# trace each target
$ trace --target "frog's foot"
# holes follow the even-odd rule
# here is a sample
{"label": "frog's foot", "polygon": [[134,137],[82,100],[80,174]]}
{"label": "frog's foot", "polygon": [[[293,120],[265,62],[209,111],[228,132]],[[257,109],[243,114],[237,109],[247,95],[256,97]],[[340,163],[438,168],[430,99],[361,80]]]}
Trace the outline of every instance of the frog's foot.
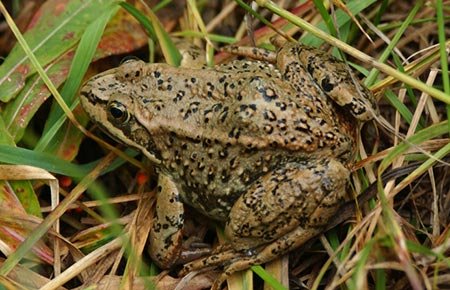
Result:
{"label": "frog's foot", "polygon": [[[231,249],[194,261],[184,266],[180,274],[183,276],[192,271],[203,269],[214,266],[223,266],[224,268],[223,272],[215,281],[211,289],[214,290],[220,289],[221,284],[235,272],[247,269],[254,265],[258,265],[266,263],[285,254],[290,251],[299,247],[312,238],[318,235],[323,231],[323,227],[311,227],[309,228],[298,228],[273,242],[265,246],[254,249],[248,250],[244,252]],[[228,248],[232,245],[226,243],[222,249]]]}
{"label": "frog's foot", "polygon": [[238,256],[244,256],[241,254],[239,254],[235,251],[231,249],[225,249],[224,251],[220,252],[215,251],[215,253],[209,256],[205,257],[184,265],[182,269],[179,273],[180,276],[183,276],[193,271],[203,269],[209,267],[221,265],[226,263],[226,262],[236,258]]}
{"label": "frog's foot", "polygon": [[223,282],[235,272],[247,269],[254,265],[260,265],[273,260],[303,245],[312,238],[318,235],[323,231],[324,227],[320,227],[316,228],[299,228],[284,236],[263,248],[261,251],[248,251],[248,253],[252,253],[252,255],[233,259],[231,263],[227,265],[222,273],[215,281],[211,289],[214,290],[218,290]]}
{"label": "frog's foot", "polygon": [[277,57],[277,53],[275,52],[270,51],[263,48],[254,47],[236,46],[230,45],[232,46],[228,46],[221,49],[222,51],[227,52],[234,55],[246,57],[256,60],[264,61],[272,63],[276,63]]}

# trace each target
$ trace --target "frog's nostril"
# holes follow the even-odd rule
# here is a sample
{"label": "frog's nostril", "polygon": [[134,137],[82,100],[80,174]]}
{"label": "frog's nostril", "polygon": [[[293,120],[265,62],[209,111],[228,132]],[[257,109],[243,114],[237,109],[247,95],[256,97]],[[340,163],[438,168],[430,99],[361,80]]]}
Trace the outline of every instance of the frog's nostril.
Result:
{"label": "frog's nostril", "polygon": [[99,99],[92,91],[93,90],[88,89],[88,90],[83,89],[80,91],[81,101],[86,100],[90,103],[94,105],[97,103],[98,103]]}
{"label": "frog's nostril", "polygon": [[81,99],[87,99],[91,100],[93,98],[89,95],[92,95],[92,92],[87,90],[83,90],[83,88],[80,92],[80,95]]}

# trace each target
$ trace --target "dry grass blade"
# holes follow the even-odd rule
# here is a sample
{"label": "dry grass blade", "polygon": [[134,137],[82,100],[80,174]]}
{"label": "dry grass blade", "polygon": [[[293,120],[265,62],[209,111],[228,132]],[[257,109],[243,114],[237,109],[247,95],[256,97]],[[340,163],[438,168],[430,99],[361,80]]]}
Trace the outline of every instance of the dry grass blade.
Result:
{"label": "dry grass blade", "polygon": [[1,275],[7,275],[20,260],[30,249],[49,229],[66,211],[68,206],[78,199],[82,193],[86,190],[87,186],[112,162],[115,157],[115,155],[111,153],[104,161],[81,182],[73,189],[72,193],[68,196],[60,203],[58,205],[35,230],[32,236],[29,236],[25,242],[21,244],[13,254],[8,257],[0,268]]}
{"label": "dry grass blade", "polygon": [[[47,171],[40,168],[22,165],[0,165],[0,180],[38,180],[47,182],[50,189],[51,201],[51,207],[53,211],[59,203],[59,185],[57,179]],[[54,258],[53,264],[55,273],[60,274],[61,268],[59,238],[55,236],[53,252]],[[28,217],[22,209],[18,205],[8,208],[3,208],[2,211],[6,210],[10,211],[10,215],[14,217],[13,212],[18,215],[16,220],[20,220],[20,215],[24,218]],[[59,234],[59,220],[56,220],[52,227],[55,232]],[[30,245],[34,247],[43,247],[37,241],[41,237],[36,237],[36,246],[32,244]],[[3,249],[3,253],[10,253],[12,249]],[[5,196],[3,196],[3,207],[5,204]],[[32,231],[31,236],[34,236],[36,233]],[[26,237],[22,237],[24,240]],[[18,245],[14,245],[16,248]]]}
{"label": "dry grass blade", "polygon": [[340,8],[347,14],[351,17],[352,21],[356,24],[358,28],[370,42],[373,42],[372,38],[370,36],[364,29],[358,20],[353,14],[341,0],[333,0],[334,5],[335,5]]}
{"label": "dry grass blade", "polygon": [[40,288],[42,290],[51,290],[61,286],[74,277],[79,274],[87,268],[98,262],[102,258],[114,251],[119,249],[122,244],[122,238],[116,238],[116,239],[90,253],[84,257],[76,263],[71,266],[58,276],[45,285]]}

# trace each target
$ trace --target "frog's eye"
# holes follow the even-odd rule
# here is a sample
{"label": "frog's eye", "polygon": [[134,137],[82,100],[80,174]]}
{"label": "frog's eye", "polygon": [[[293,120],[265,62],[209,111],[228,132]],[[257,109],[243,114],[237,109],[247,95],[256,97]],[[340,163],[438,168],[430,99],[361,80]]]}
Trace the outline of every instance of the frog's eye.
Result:
{"label": "frog's eye", "polygon": [[125,123],[129,121],[130,117],[130,115],[126,108],[122,103],[115,101],[108,105],[108,111],[111,117],[116,120],[122,123]]}
{"label": "frog's eye", "polygon": [[124,57],[120,62],[120,65],[124,65],[125,64],[130,63],[141,60],[138,57],[134,56],[128,56]]}

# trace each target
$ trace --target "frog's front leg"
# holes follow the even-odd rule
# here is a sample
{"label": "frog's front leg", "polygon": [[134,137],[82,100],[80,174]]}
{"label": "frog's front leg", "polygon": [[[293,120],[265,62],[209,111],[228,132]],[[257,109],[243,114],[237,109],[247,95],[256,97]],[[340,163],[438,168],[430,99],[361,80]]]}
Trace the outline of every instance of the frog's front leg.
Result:
{"label": "frog's front leg", "polygon": [[[257,180],[237,201],[234,205],[225,228],[225,233],[229,241],[225,251],[194,262],[185,266],[184,271],[215,265],[221,265],[225,267],[225,271],[215,285],[217,287],[231,273],[248,268],[253,265],[260,264],[270,261],[300,246],[313,237],[321,233],[331,217],[335,214],[340,205],[346,201],[346,186],[348,182],[349,172],[338,160],[331,158],[289,163]],[[235,256],[231,258],[233,251]]]}
{"label": "frog's front leg", "polygon": [[163,174],[159,174],[158,181],[157,192],[156,215],[154,219],[152,229],[150,233],[150,242],[149,253],[155,263],[161,268],[166,269],[171,267],[181,255],[183,238],[182,234],[182,230],[184,222],[184,208],[179,196],[179,192],[175,184],[171,178]]}

